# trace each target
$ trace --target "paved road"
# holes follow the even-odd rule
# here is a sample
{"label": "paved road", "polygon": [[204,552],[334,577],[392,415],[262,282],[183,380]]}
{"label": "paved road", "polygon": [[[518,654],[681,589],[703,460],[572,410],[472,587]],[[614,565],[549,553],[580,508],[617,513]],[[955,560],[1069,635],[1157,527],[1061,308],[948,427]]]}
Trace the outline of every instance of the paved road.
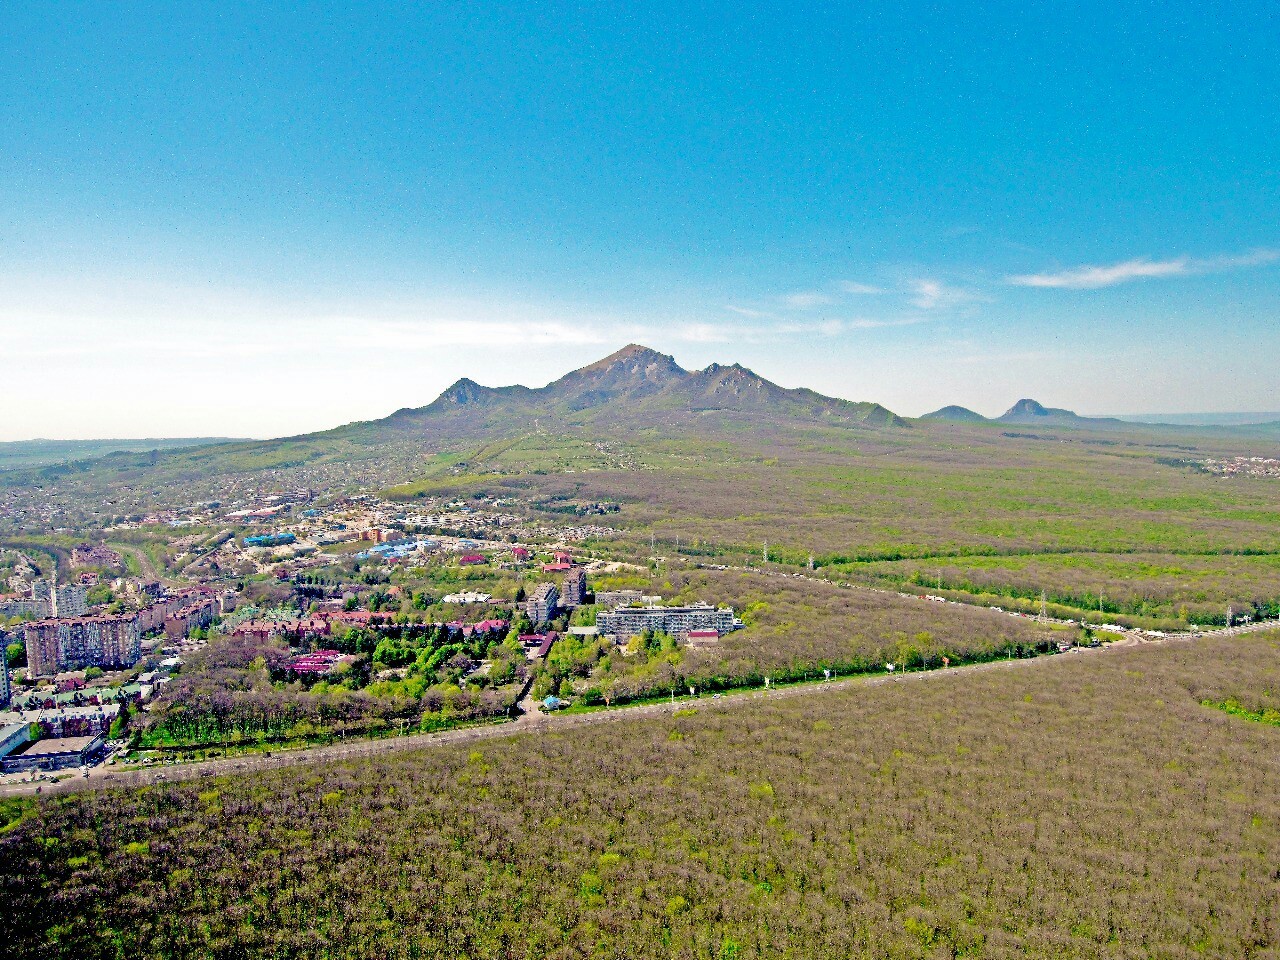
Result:
{"label": "paved road", "polygon": [[[540,734],[596,724],[659,716],[696,705],[700,709],[726,709],[746,701],[816,696],[848,688],[924,682],[943,675],[1007,669],[1028,669],[1058,661],[1062,656],[1047,656],[996,661],[903,674],[857,677],[774,688],[725,693],[720,696],[704,695],[697,698],[621,707],[578,714],[546,715],[533,709],[512,722],[368,741],[357,741],[307,749],[205,761],[128,771],[113,767],[94,767],[87,778],[78,775],[55,784],[12,784],[0,786],[0,796],[34,793],[39,786],[43,795],[115,786],[138,786],[163,780],[168,782],[272,768],[373,756],[395,751],[422,749],[440,745],[474,742],[529,733]],[[1078,655],[1098,656],[1106,653],[1107,646],[1096,650],[1081,650]]]}
{"label": "paved road", "polygon": [[[688,700],[622,707],[580,714],[546,715],[537,710],[526,687],[521,701],[522,715],[515,721],[439,732],[273,753],[270,757],[262,754],[129,771],[107,766],[91,769],[87,778],[77,775],[56,784],[0,784],[0,796],[39,791],[46,794],[123,785],[143,785],[161,778],[167,782],[278,767],[372,756],[388,752],[567,729],[586,725],[662,715],[696,702]],[[743,701],[817,695],[852,687],[921,682],[940,675],[1002,669],[1022,669],[1058,661],[1061,656],[1042,656],[1033,658],[997,661],[891,676],[865,676],[762,690],[741,691],[696,698],[698,708],[727,708]],[[1120,640],[1094,650],[1082,650],[1069,656],[1105,654],[1108,649],[1147,643],[1187,642],[1202,638],[1234,635],[1280,628],[1274,620],[1214,630],[1153,637],[1140,631],[1124,631]],[[713,567],[751,572],[835,585],[825,578],[760,570],[755,568]],[[918,599],[916,595],[858,585],[854,588]],[[994,611],[1017,616],[1009,611]]]}

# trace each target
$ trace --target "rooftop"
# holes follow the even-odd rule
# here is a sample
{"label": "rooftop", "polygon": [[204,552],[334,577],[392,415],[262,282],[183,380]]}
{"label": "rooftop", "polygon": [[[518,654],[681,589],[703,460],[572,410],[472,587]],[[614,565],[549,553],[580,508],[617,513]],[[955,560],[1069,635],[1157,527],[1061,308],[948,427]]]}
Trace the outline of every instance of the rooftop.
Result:
{"label": "rooftop", "polygon": [[79,753],[101,738],[100,736],[86,736],[44,739],[32,742],[15,751],[11,756],[35,757],[46,756],[54,756],[73,753]]}

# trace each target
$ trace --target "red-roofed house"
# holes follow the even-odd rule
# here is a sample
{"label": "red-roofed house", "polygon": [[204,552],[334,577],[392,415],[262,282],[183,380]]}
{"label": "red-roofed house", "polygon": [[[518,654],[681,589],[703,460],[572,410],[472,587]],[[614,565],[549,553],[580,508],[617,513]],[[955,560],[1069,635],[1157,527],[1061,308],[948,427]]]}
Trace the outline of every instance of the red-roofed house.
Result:
{"label": "red-roofed house", "polygon": [[708,645],[712,644],[718,640],[720,636],[719,632],[714,629],[693,629],[686,632],[686,641],[689,646],[696,647]]}
{"label": "red-roofed house", "polygon": [[471,565],[487,563],[487,558],[479,554],[466,554],[459,558],[459,565]]}

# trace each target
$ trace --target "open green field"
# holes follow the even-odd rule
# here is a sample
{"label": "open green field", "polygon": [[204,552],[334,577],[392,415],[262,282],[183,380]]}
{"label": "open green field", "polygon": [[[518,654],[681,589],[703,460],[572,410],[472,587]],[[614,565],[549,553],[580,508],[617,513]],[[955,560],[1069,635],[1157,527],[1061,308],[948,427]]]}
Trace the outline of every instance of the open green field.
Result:
{"label": "open green field", "polygon": [[1227,605],[1266,612],[1280,597],[1280,483],[1273,479],[1215,476],[1194,466],[1205,457],[1233,455],[1275,456],[1280,445],[1266,436],[1192,430],[1094,434],[1066,428],[1038,435],[950,424],[918,424],[907,430],[830,429],[746,431],[718,419],[695,439],[688,428],[617,430],[597,442],[632,464],[629,468],[574,466],[583,439],[539,434],[499,449],[489,447],[432,469],[422,481],[393,488],[392,495],[410,501],[420,494],[484,491],[586,502],[617,501],[623,508],[608,521],[630,537],[634,555],[647,554],[651,535],[659,550],[717,562],[760,561],[767,542],[770,561],[799,568],[810,558],[829,575],[886,583],[907,582],[915,572],[959,589],[1010,595],[1048,591],[1066,610],[1096,610],[1100,594],[1107,612],[1174,621],[1225,619]]}
{"label": "open green field", "polygon": [[1038,609],[1042,590],[1048,605],[1059,610],[1100,610],[1133,618],[1159,618],[1216,625],[1224,621],[1228,606],[1234,606],[1234,614],[1262,614],[1269,618],[1280,615],[1280,555],[1181,554],[1092,552],[956,557],[921,560],[886,561],[841,565],[835,570],[901,588],[916,587],[1001,602],[1021,600],[1028,609]]}
{"label": "open green field", "polygon": [[676,714],[300,768],[6,804],[0,840],[0,939],[11,957],[365,957],[992,958],[1274,958],[1280,954],[1280,775],[1275,764],[1280,727],[1250,718],[1274,703],[1280,666],[1276,639],[1254,636],[1036,660],[1015,668],[946,675],[716,708],[707,702]]}

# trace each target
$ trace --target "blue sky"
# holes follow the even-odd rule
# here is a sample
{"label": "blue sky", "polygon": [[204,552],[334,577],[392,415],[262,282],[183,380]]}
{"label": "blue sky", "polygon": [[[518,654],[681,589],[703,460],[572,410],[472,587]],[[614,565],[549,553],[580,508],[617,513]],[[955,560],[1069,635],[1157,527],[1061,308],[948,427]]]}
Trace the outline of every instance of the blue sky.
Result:
{"label": "blue sky", "polygon": [[119,5],[48,3],[7,10],[0,43],[0,334],[12,352],[0,381],[0,438],[207,434],[262,436],[315,429],[427,402],[457,377],[538,385],[635,339],[673,354],[686,366],[739,361],[776,380],[917,414],[954,401],[993,415],[1023,395],[1088,412],[1280,409],[1280,155],[1280,16],[1266,4],[1020,4],[981,12],[974,4],[760,5],[489,4],[485,5]]}

